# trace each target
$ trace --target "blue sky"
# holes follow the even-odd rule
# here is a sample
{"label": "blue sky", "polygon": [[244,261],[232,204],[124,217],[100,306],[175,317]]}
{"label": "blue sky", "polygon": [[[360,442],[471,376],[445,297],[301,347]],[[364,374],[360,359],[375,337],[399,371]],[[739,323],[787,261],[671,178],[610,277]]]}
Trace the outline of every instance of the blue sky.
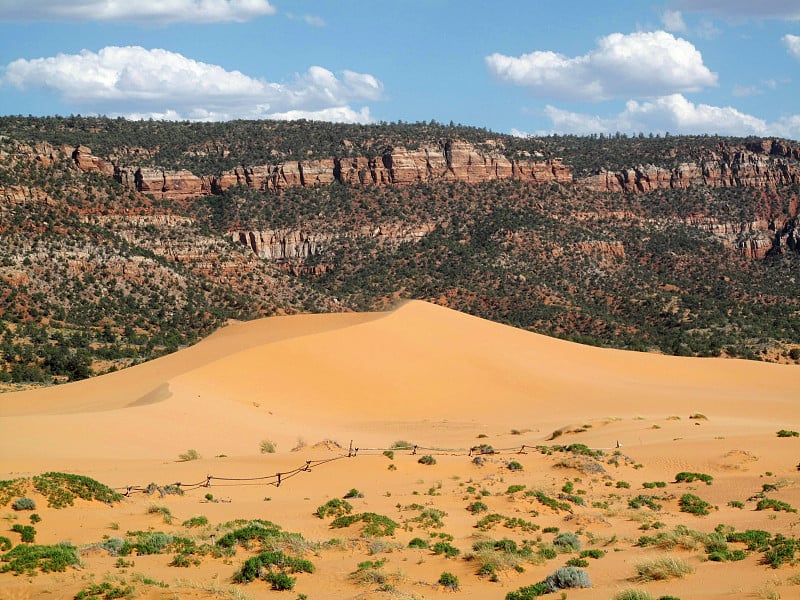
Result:
{"label": "blue sky", "polygon": [[406,0],[399,2],[336,0],[0,0],[0,114],[101,114],[139,118],[209,120],[240,118],[303,118],[364,123],[384,121],[450,121],[515,134],[653,132],[777,136],[800,139],[800,0],[563,0],[547,3],[530,0]]}

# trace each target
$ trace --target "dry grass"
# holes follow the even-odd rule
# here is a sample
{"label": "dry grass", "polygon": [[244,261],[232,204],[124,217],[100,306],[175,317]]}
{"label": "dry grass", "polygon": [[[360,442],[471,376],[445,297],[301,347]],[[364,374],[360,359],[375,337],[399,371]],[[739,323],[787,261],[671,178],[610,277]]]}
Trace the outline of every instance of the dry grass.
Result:
{"label": "dry grass", "polygon": [[655,581],[659,581],[677,578],[681,578],[695,570],[685,560],[674,557],[663,557],[637,563],[636,568],[637,574],[634,579],[641,582]]}

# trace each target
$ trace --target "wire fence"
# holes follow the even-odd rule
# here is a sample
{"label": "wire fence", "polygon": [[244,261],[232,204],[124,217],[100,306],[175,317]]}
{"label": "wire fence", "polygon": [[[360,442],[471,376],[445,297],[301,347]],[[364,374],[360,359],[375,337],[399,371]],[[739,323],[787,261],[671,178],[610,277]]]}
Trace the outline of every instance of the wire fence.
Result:
{"label": "wire fence", "polygon": [[151,483],[146,486],[133,485],[112,488],[127,497],[137,493],[151,494],[157,491],[163,493],[181,493],[202,488],[225,486],[264,485],[279,487],[286,481],[303,473],[309,472],[314,468],[341,460],[358,457],[359,454],[372,455],[391,452],[406,452],[410,455],[424,454],[474,457],[487,455],[520,454],[527,454],[529,450],[538,452],[547,446],[526,444],[503,448],[495,448],[487,444],[480,444],[465,448],[446,448],[415,445],[393,445],[385,448],[373,447],[359,448],[351,442],[346,454],[341,454],[326,459],[306,460],[304,464],[288,471],[277,472],[273,474],[248,477],[224,477],[208,474],[204,480],[192,483],[176,482],[160,486]]}

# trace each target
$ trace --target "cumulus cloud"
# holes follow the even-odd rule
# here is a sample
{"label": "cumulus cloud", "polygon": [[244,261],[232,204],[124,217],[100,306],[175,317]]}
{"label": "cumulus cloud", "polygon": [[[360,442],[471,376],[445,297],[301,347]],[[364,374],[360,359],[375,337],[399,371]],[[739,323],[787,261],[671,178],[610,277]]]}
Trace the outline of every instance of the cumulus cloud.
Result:
{"label": "cumulus cloud", "polygon": [[551,120],[554,131],[561,133],[573,133],[578,134],[623,132],[627,133],[646,132],[668,132],[676,134],[713,134],[743,136],[749,135],[797,138],[800,134],[800,115],[793,115],[772,123],[730,107],[722,107],[692,103],[680,94],[672,94],[646,102],[628,101],[623,112],[609,118],[567,111],[551,106],[546,107],[545,114]]}
{"label": "cumulus cloud", "polygon": [[569,57],[550,51],[537,51],[514,58],[496,53],[485,58],[489,71],[501,80],[526,87],[535,95],[578,100],[601,101],[616,97],[649,97],[681,92],[692,92],[717,84],[717,76],[704,65],[701,53],[689,42],[664,31],[631,33],[627,35],[615,33],[600,39],[596,48],[583,56]]}
{"label": "cumulus cloud", "polygon": [[83,21],[140,21],[163,24],[182,22],[201,23],[242,22],[266,15],[274,14],[277,10],[266,0],[139,0],[135,2],[122,0],[10,0],[4,0],[0,5],[0,20],[60,20]]}
{"label": "cumulus cloud", "polygon": [[790,55],[796,59],[800,60],[800,36],[788,34],[781,38],[788,51]]}
{"label": "cumulus cloud", "polygon": [[662,15],[661,19],[664,26],[667,31],[680,32],[685,32],[687,28],[680,11],[670,10],[666,10]]}
{"label": "cumulus cloud", "polygon": [[340,77],[323,67],[313,66],[289,83],[272,83],[250,77],[238,71],[229,71],[219,66],[200,62],[167,50],[111,46],[96,52],[84,50],[77,54],[27,60],[19,59],[6,65],[0,84],[21,89],[39,89],[59,93],[65,102],[81,111],[132,117],[201,120],[226,120],[234,118],[283,118],[292,111],[299,111],[309,118],[362,122],[370,119],[368,109],[354,110],[349,103],[381,100],[383,92],[383,84],[372,75],[345,70]]}
{"label": "cumulus cloud", "polygon": [[704,12],[717,15],[724,18],[753,18],[760,19],[773,18],[791,20],[800,20],[800,6],[796,0],[673,0],[672,5],[690,12]]}

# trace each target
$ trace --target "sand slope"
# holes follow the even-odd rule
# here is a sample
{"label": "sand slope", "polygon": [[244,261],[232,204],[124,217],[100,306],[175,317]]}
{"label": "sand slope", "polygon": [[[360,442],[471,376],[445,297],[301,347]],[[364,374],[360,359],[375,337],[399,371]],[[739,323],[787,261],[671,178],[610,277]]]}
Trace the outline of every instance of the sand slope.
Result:
{"label": "sand slope", "polygon": [[[268,518],[313,540],[345,538],[346,548],[315,552],[316,575],[301,577],[297,589],[311,598],[384,598],[387,593],[352,581],[348,575],[373,552],[388,559],[398,592],[424,598],[452,595],[434,584],[443,570],[455,572],[462,581],[461,598],[502,598],[508,591],[536,582],[565,562],[565,557],[526,567],[525,573],[505,572],[497,583],[475,576],[475,563],[436,556],[427,551],[402,549],[412,536],[430,534],[412,521],[408,506],[423,504],[446,511],[445,529],[465,553],[480,536],[523,540],[542,535],[502,529],[479,533],[467,504],[482,498],[491,511],[583,533],[586,542],[611,551],[589,569],[596,587],[568,593],[570,598],[609,598],[629,584],[635,561],[659,552],[634,547],[642,524],[660,520],[669,528],[682,523],[709,532],[719,522],[792,534],[797,514],[757,512],[749,499],[765,482],[776,483],[775,498],[800,506],[796,464],[800,457],[798,439],[777,439],[777,429],[800,429],[800,368],[736,360],[679,358],[585,347],[529,333],[421,302],[409,302],[388,313],[282,317],[228,326],[192,348],[125,371],[70,385],[0,396],[0,480],[55,470],[87,474],[113,486],[202,481],[206,476],[249,477],[289,470],[310,459],[338,457],[343,451],[313,444],[327,438],[363,449],[357,455],[314,468],[277,488],[261,482],[216,482],[210,489],[222,503],[205,501],[206,488],[163,499],[133,496],[114,508],[86,503],[61,511],[40,506],[39,542],[88,544],[132,530],[161,529],[186,535],[179,522],[200,513],[214,525],[235,519]],[[137,598],[237,597],[229,578],[248,554],[241,549],[228,563],[206,557],[189,571],[168,566],[169,556],[137,557],[134,572],[113,567],[117,559],[96,550],[84,550],[84,571],[39,576],[31,581],[0,574],[0,588],[15,598],[59,597],[63,587],[71,598],[87,581],[141,573],[170,584],[169,591],[136,584]],[[699,571],[685,580],[648,584],[651,593],[696,598],[761,597],[780,583],[784,597],[800,597],[784,572],[768,570],[753,556],[740,563],[706,563],[698,552],[677,551]],[[354,530],[330,530],[326,522],[311,516],[316,507],[356,486],[366,497],[352,501],[357,509],[390,515],[407,526],[378,550]],[[589,475],[533,450],[516,455],[517,446],[576,442],[613,451],[618,442],[627,458],[619,464],[603,463],[606,473]],[[548,510],[523,494],[507,495],[511,483],[557,495],[567,479],[585,488],[586,504],[572,515]],[[628,510],[626,498],[642,493],[646,481],[669,481],[659,514]],[[434,467],[421,466],[410,452],[398,452],[391,463],[378,449],[400,439],[440,450]],[[710,517],[692,517],[678,511],[677,498],[686,491],[698,493],[719,508]],[[504,450],[481,467],[473,464],[466,449],[481,442]],[[686,470],[713,474],[714,486],[676,484],[673,475]],[[170,508],[176,522],[164,525],[146,509],[155,502]],[[274,593],[261,581],[246,586],[246,598],[271,598]],[[179,463],[178,455],[192,448],[202,459]],[[276,442],[276,454],[260,454],[261,440]],[[215,529],[188,532],[204,543]],[[510,473],[507,462],[517,459],[525,470]],[[727,507],[729,500],[749,502],[745,510]],[[630,488],[615,487],[618,480],[629,482]]]}

